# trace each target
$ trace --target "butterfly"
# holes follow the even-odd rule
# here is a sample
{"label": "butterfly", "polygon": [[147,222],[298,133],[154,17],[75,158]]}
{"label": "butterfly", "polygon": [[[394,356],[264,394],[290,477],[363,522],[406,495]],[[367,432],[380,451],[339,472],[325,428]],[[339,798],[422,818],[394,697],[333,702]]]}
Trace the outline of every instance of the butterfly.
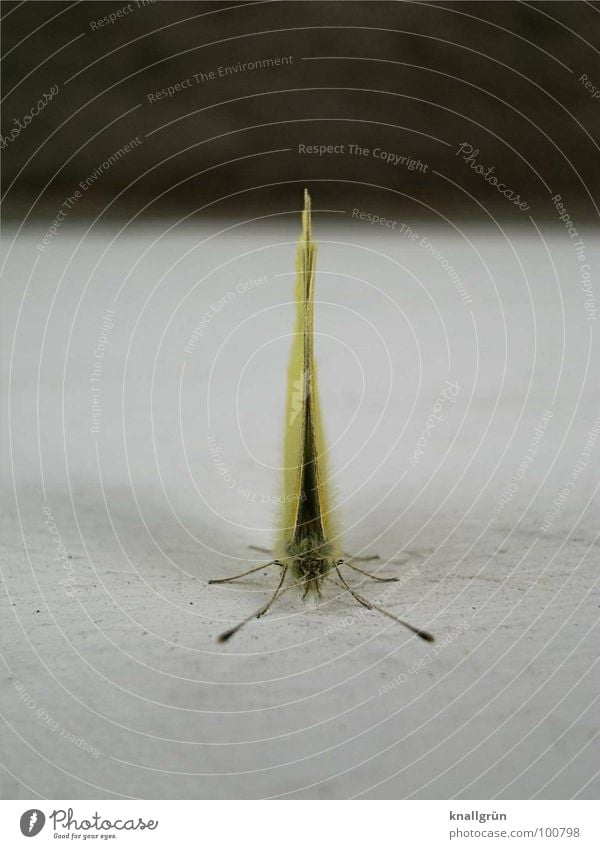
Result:
{"label": "butterfly", "polygon": [[[353,558],[345,559],[340,548],[340,536],[335,527],[328,485],[325,442],[318,394],[314,347],[314,296],[317,250],[312,238],[311,201],[309,193],[305,190],[301,232],[296,255],[296,323],[287,376],[286,423],[284,450],[283,496],[284,514],[274,560],[230,577],[210,580],[209,584],[220,584],[234,581],[268,567],[278,567],[280,571],[279,581],[269,600],[258,610],[218,637],[219,642],[226,642],[247,623],[263,616],[283,593],[295,587],[303,588],[303,598],[312,592],[321,598],[321,586],[326,579],[332,578],[363,607],[374,610],[403,625],[423,639],[431,642],[434,638],[429,632],[414,627],[360,594],[348,582],[343,570],[348,568],[379,582],[393,582],[400,579],[370,574],[356,565]],[[289,574],[294,580],[290,585],[284,585]]]}

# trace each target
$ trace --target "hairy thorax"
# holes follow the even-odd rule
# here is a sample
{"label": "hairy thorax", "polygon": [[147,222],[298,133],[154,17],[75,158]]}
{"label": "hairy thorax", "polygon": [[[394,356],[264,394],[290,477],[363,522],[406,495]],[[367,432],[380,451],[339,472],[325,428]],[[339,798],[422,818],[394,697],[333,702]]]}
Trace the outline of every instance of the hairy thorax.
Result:
{"label": "hairy thorax", "polygon": [[289,542],[286,547],[285,562],[290,566],[297,581],[304,583],[304,596],[310,591],[314,591],[320,594],[320,584],[324,577],[334,568],[336,561],[334,547],[328,542],[313,536],[305,536]]}

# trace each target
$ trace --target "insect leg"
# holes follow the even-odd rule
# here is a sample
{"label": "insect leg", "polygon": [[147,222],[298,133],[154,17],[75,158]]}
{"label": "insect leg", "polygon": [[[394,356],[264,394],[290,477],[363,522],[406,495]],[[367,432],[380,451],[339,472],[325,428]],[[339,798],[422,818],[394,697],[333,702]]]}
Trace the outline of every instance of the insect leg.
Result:
{"label": "insect leg", "polygon": [[336,564],[334,568],[344,587],[355,599],[358,603],[365,607],[369,609],[373,609],[373,605],[367,600],[354,591],[350,585],[346,581],[340,571],[337,564]]}
{"label": "insect leg", "polygon": [[360,573],[375,581],[380,582],[396,582],[400,580],[398,577],[381,577],[368,572],[359,567],[358,567],[348,560],[338,561],[339,566],[340,565],[344,564],[355,571]]}
{"label": "insect leg", "polygon": [[260,552],[260,553],[271,554],[273,553],[271,549],[268,549],[264,547],[252,545],[249,545],[248,548],[252,550]]}
{"label": "insect leg", "polygon": [[255,567],[237,575],[232,576],[220,579],[212,579],[207,582],[210,584],[217,584],[235,581],[245,576],[269,567],[275,565],[283,566],[277,559],[268,563]]}
{"label": "insect leg", "polygon": [[218,638],[218,642],[222,643],[227,641],[244,625],[253,619],[262,617],[270,608],[282,591],[282,586],[287,573],[288,567],[284,567],[281,576],[280,580],[274,592],[266,604],[257,611],[249,616],[234,627],[222,633]]}
{"label": "insect leg", "polygon": [[370,562],[381,559],[379,555],[377,554],[362,556],[354,556],[345,552],[344,555],[347,558],[357,562]]}

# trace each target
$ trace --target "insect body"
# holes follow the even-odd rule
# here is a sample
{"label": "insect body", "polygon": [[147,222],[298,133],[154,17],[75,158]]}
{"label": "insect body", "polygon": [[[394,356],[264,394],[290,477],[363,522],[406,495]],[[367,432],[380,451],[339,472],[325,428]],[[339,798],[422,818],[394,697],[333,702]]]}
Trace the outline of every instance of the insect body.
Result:
{"label": "insect body", "polygon": [[316,258],[316,247],[312,240],[310,195],[305,191],[302,231],[297,249],[296,266],[296,324],[288,372],[288,393],[286,411],[284,491],[284,511],[281,535],[277,549],[279,562],[290,567],[294,577],[304,584],[304,595],[313,590],[320,594],[321,581],[334,567],[341,554],[333,540],[336,536],[332,524],[325,465],[325,449],[319,404],[314,356],[314,293]]}
{"label": "insect body", "polygon": [[[434,640],[428,632],[415,628],[362,596],[348,584],[341,570],[344,565],[380,583],[399,580],[371,575],[355,565],[352,559],[343,559],[332,517],[328,488],[325,445],[319,405],[314,349],[314,294],[316,259],[316,246],[312,240],[311,205],[309,193],[305,189],[301,236],[298,244],[296,260],[296,324],[288,372],[286,414],[283,519],[275,560],[229,578],[212,580],[208,583],[223,583],[235,580],[269,566],[278,566],[281,570],[280,580],[269,601],[256,612],[220,636],[218,641],[225,642],[250,620],[263,616],[281,594],[294,586],[303,588],[304,597],[313,590],[320,598],[323,579],[330,576],[362,606],[375,610],[404,625],[425,640]],[[289,572],[295,580],[290,586],[283,586]]]}

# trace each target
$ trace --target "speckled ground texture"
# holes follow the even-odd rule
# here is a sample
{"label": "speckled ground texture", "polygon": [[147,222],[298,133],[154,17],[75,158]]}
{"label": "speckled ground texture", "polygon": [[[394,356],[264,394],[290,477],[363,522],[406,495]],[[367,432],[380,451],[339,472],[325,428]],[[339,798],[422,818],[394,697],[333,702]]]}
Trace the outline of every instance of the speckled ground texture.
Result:
{"label": "speckled ground texture", "polygon": [[[318,241],[317,354],[332,481],[344,551],[381,557],[368,566],[402,579],[386,586],[353,575],[360,592],[437,636],[431,646],[387,619],[361,608],[331,580],[319,605],[289,590],[264,619],[251,623],[226,645],[217,645],[216,635],[263,603],[278,578],[274,569],[258,572],[238,584],[208,587],[207,580],[257,565],[266,557],[249,546],[271,547],[277,522],[286,361],[293,321],[292,280],[296,217],[290,223],[139,228],[92,233],[64,228],[41,263],[35,261],[36,231],[13,246],[5,277],[3,404],[4,528],[2,538],[2,795],[6,798],[568,798],[598,795],[598,493],[600,458],[597,334],[586,310],[577,261],[564,231],[533,232],[423,227],[417,241],[317,207],[314,232]],[[598,238],[588,233],[587,250],[598,268]]]}

